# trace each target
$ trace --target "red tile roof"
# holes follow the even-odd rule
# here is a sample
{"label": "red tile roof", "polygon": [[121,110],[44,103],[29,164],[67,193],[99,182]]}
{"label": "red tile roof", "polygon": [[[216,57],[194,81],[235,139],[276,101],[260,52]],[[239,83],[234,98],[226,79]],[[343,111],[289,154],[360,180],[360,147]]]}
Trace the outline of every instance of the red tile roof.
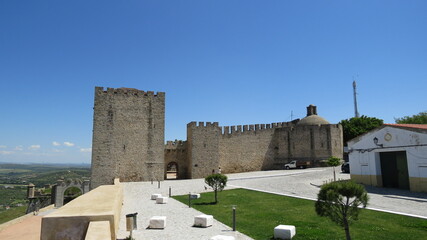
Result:
{"label": "red tile roof", "polygon": [[426,129],[427,131],[427,124],[383,124],[389,126],[402,127],[411,128],[422,129]]}

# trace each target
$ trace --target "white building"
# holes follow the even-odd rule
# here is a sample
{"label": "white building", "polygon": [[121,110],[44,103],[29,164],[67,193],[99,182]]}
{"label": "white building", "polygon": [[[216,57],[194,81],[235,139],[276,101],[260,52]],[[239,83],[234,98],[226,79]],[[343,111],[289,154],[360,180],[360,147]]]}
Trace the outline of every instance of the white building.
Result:
{"label": "white building", "polygon": [[359,183],[375,186],[408,189],[412,191],[427,192],[427,124],[386,124],[353,139],[348,142],[351,179]]}

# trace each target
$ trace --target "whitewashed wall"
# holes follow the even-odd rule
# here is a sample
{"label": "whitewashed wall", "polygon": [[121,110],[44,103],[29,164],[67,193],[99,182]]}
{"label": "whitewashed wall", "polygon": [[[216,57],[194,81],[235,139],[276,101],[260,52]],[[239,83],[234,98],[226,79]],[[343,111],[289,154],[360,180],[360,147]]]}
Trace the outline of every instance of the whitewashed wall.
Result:
{"label": "whitewashed wall", "polygon": [[[381,175],[381,170],[379,153],[382,152],[406,151],[409,177],[423,178],[427,178],[427,146],[418,146],[421,145],[427,145],[427,134],[388,126],[387,126],[378,130],[374,130],[358,138],[347,143],[350,151],[349,158],[351,174],[358,175]],[[378,144],[383,144],[383,148],[375,145],[373,139],[378,137]]]}

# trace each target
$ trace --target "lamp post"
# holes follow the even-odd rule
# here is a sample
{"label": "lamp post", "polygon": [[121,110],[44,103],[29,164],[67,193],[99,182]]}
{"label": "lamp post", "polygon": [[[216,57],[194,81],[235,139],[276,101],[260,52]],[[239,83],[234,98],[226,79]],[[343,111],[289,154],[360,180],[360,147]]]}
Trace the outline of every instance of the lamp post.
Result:
{"label": "lamp post", "polygon": [[374,137],[373,141],[375,145],[381,147],[382,149],[383,145],[384,144],[378,144],[378,138],[376,137]]}

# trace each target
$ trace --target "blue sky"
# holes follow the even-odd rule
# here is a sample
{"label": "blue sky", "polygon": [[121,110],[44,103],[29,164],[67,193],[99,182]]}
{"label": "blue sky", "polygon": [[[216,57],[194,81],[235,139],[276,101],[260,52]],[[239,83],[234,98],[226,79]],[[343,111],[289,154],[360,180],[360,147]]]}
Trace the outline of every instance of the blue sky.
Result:
{"label": "blue sky", "polygon": [[239,0],[231,1],[144,1],[138,0],[116,1],[14,1],[0,0],[0,79],[1,83],[0,162],[72,163],[90,163],[91,152],[94,87],[128,87],[145,90],[166,92],[166,140],[186,139],[186,124],[191,121],[218,121],[222,126],[290,121],[292,112],[294,118],[304,118],[308,104],[317,104],[319,114],[333,123],[354,116],[352,89],[353,78],[357,79],[359,112],[364,115],[380,118],[391,124],[395,118],[426,111],[427,93],[427,1],[350,1],[346,0],[266,1]]}

